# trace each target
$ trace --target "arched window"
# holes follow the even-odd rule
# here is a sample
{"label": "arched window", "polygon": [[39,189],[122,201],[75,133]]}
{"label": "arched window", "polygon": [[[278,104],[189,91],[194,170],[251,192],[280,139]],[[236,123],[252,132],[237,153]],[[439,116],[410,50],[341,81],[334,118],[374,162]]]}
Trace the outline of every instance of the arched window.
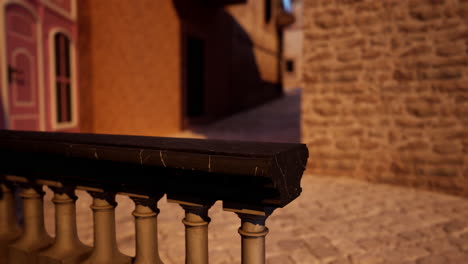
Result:
{"label": "arched window", "polygon": [[61,33],[56,33],[54,37],[55,65],[55,87],[56,109],[56,119],[58,124],[65,123],[70,123],[72,120],[72,91],[70,51],[70,40],[65,34]]}

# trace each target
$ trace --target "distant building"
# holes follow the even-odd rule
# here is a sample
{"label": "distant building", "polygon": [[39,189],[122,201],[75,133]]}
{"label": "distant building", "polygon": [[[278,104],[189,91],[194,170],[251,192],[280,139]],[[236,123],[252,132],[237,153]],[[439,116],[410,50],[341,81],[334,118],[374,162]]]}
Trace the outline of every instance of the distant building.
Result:
{"label": "distant building", "polygon": [[295,22],[291,25],[285,28],[283,32],[283,39],[284,43],[283,54],[282,77],[284,89],[294,89],[302,86],[302,58],[303,36],[303,17],[302,12],[303,0],[294,0],[292,3],[292,12],[295,18]]}
{"label": "distant building", "polygon": [[[2,36],[18,35],[22,42],[7,39],[2,47],[0,58],[4,58],[1,64],[3,127],[11,129],[66,131],[125,134],[160,135],[176,132],[187,126],[209,122],[268,101],[281,95],[281,29],[293,21],[292,15],[286,11],[290,1],[280,0],[249,1],[245,0],[118,0],[106,1],[84,0],[0,0],[2,5],[0,24]],[[23,46],[30,50],[31,56],[16,51],[16,62],[10,62],[14,49],[24,50]],[[23,17],[20,24],[16,17]]]}

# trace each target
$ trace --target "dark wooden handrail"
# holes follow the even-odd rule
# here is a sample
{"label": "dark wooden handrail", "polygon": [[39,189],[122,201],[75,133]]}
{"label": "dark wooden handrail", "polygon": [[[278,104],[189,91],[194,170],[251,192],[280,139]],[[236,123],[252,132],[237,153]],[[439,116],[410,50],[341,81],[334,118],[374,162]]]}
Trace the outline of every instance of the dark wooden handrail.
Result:
{"label": "dark wooden handrail", "polygon": [[250,142],[152,137],[92,134],[12,131],[2,130],[0,134],[0,174],[23,176],[33,181],[38,178],[79,186],[87,186],[115,192],[124,192],[154,196],[165,194],[170,198],[201,202],[221,200],[232,207],[283,207],[297,197],[301,193],[300,182],[307,161],[308,151],[304,144]]}

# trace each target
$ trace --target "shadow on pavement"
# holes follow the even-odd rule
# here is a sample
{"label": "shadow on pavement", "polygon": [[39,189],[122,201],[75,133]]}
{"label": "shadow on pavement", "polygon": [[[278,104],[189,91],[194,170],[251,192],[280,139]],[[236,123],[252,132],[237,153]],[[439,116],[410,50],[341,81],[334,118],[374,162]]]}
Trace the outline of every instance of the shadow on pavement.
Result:
{"label": "shadow on pavement", "polygon": [[217,122],[210,125],[192,127],[188,130],[174,136],[178,137],[187,137],[216,139],[254,141],[300,143],[300,127],[301,113],[300,109],[301,101],[301,91],[298,87],[298,89],[287,91],[282,98],[270,102],[253,109],[232,116]]}

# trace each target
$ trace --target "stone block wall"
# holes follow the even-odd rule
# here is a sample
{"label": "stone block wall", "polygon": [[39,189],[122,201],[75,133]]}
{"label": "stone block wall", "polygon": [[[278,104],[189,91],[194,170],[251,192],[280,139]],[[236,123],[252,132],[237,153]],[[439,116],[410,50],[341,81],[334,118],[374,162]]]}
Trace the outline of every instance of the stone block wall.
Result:
{"label": "stone block wall", "polygon": [[308,144],[310,153],[309,168],[312,173],[320,175],[336,175],[429,188],[468,196],[468,0],[314,0],[304,2],[304,63],[302,109],[302,140]]}

